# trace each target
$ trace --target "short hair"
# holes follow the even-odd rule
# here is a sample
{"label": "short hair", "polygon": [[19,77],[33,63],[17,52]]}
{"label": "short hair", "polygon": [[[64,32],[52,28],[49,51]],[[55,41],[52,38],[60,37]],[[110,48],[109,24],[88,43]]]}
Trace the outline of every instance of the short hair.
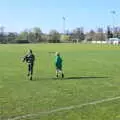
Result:
{"label": "short hair", "polygon": [[58,52],[56,52],[56,56],[60,56],[60,53]]}

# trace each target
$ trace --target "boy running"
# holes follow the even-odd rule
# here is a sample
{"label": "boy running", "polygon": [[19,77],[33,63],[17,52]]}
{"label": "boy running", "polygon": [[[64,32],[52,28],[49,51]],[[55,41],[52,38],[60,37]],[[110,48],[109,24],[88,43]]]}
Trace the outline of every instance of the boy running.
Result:
{"label": "boy running", "polygon": [[23,63],[24,62],[26,61],[28,64],[28,72],[27,76],[29,77],[30,75],[30,80],[32,80],[33,70],[33,69],[35,58],[34,53],[33,55],[32,50],[29,50],[29,53],[26,55],[25,56],[23,59]]}

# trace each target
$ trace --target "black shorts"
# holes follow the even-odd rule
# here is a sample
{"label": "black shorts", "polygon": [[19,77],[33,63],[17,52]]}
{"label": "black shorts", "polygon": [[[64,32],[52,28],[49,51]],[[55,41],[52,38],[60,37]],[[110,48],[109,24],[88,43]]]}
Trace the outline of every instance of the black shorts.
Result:
{"label": "black shorts", "polygon": [[60,70],[61,71],[62,70],[62,66],[56,66],[56,70]]}

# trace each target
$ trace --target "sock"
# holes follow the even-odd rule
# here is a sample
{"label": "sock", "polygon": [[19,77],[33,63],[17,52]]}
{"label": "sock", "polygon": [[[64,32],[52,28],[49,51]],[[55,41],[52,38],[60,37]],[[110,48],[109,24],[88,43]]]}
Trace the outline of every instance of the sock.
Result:
{"label": "sock", "polygon": [[58,74],[56,74],[57,79],[58,78]]}
{"label": "sock", "polygon": [[62,72],[62,78],[64,78],[64,74]]}
{"label": "sock", "polygon": [[32,76],[30,76],[30,80],[32,80]]}

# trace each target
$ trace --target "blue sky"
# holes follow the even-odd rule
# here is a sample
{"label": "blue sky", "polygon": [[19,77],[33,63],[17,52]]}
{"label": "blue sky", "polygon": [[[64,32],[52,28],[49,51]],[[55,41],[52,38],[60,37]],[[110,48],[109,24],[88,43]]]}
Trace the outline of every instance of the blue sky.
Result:
{"label": "blue sky", "polygon": [[[60,32],[64,31],[63,30],[63,22],[62,17],[65,16],[66,18],[66,29],[72,30],[74,28],[83,26],[85,28],[85,32],[92,28],[95,29],[98,27],[105,27],[108,25],[113,25],[113,22],[115,25],[119,25],[120,17],[120,0],[57,0],[8,0],[1,0],[0,3],[0,24],[4,26],[5,26],[5,31],[16,31],[18,32],[23,30],[27,28],[31,28],[35,26],[37,26],[41,28],[43,32],[48,32],[52,29],[56,29]],[[116,15],[113,15],[109,12],[113,10],[117,11],[116,12]]]}

